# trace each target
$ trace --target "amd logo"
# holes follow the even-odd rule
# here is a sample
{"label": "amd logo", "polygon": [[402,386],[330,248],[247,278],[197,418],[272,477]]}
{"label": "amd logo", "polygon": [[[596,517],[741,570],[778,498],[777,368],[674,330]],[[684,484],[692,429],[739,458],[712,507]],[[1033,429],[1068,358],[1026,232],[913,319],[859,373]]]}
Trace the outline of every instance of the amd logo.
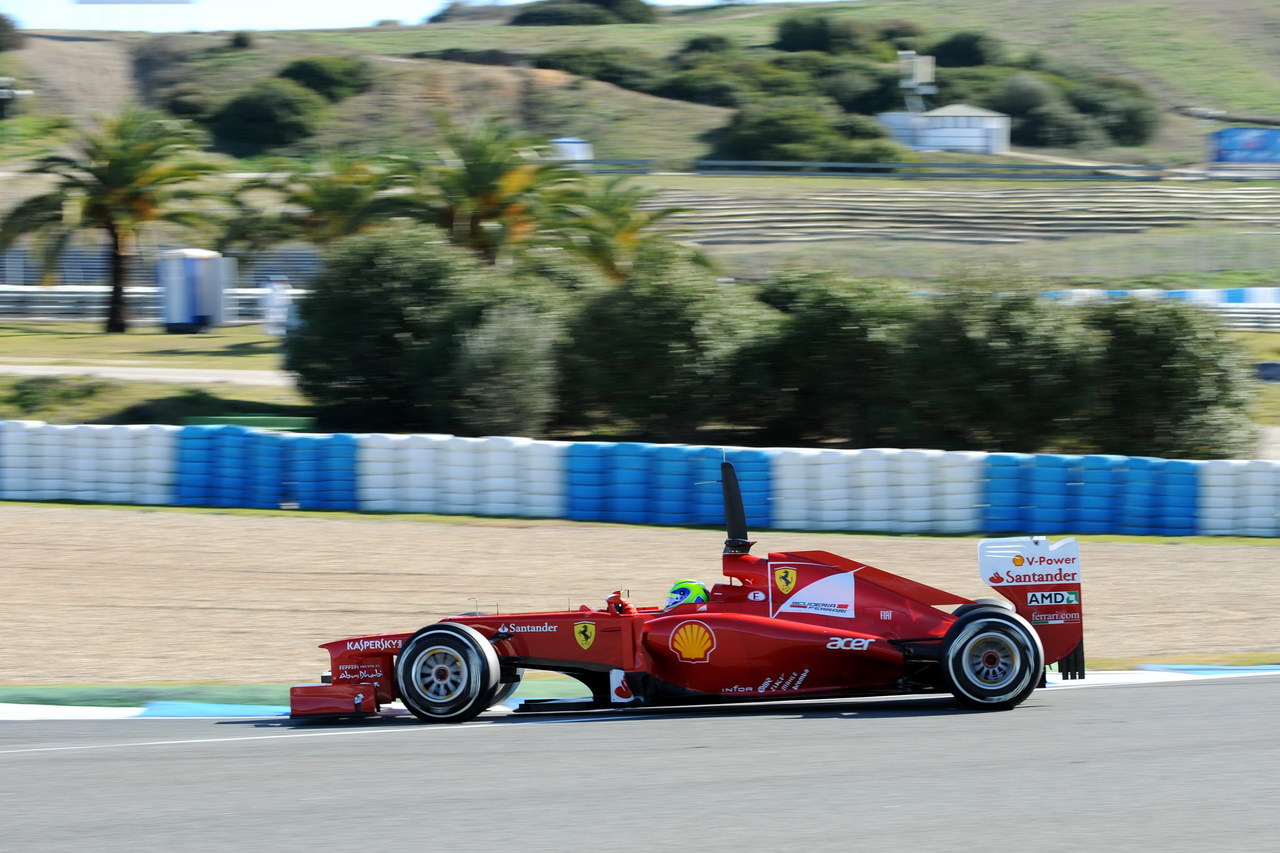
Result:
{"label": "amd logo", "polygon": [[1055,605],[1079,605],[1079,591],[1047,591],[1045,592],[1030,592],[1027,596],[1027,603],[1032,606]]}

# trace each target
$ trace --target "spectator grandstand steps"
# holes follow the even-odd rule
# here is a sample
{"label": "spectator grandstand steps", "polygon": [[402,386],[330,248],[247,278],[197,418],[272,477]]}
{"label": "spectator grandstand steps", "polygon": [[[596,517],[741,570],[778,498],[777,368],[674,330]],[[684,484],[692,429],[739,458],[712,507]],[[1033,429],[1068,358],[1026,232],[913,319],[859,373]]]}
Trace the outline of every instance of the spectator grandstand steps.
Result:
{"label": "spectator grandstand steps", "polygon": [[668,223],[689,230],[688,239],[701,244],[831,239],[886,238],[921,239],[917,232],[930,231],[930,240],[966,242],[1015,242],[1031,239],[1056,239],[1088,234],[1137,234],[1149,229],[1180,226],[1198,222],[1215,222],[1248,229],[1272,229],[1280,225],[1280,191],[1265,188],[1203,189],[1176,187],[1077,187],[958,191],[859,188],[855,183],[849,190],[777,193],[742,196],[684,190],[666,191],[650,205],[683,207]]}

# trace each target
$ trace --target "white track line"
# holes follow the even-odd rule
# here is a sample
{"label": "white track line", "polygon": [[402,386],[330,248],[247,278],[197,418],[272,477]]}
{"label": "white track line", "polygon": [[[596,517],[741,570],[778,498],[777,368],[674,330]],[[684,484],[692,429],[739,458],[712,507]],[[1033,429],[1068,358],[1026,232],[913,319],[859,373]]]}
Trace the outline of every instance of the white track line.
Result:
{"label": "white track line", "polygon": [[[468,731],[496,727],[490,721],[470,724],[454,725],[412,725],[375,729],[248,736],[157,741],[113,743],[12,749],[0,749],[0,755],[43,752],[179,745],[340,736],[374,735],[401,732],[445,732]],[[544,724],[564,721],[543,719],[529,719],[504,723],[502,728],[513,725]],[[627,718],[609,716],[573,717],[574,722],[615,721]],[[140,718],[145,719],[163,719],[159,718]]]}

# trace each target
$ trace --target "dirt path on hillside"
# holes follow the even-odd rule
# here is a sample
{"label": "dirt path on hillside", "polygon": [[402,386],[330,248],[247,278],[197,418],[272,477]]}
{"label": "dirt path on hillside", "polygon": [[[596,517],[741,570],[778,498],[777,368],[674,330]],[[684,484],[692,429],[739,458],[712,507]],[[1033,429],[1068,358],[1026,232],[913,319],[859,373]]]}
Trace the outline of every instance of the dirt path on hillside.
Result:
{"label": "dirt path on hillside", "polygon": [[[267,517],[0,504],[0,535],[5,582],[0,604],[0,684],[198,681],[242,683],[312,681],[328,663],[318,643],[356,634],[413,630],[441,616],[474,610],[560,609],[585,603],[599,606],[611,590],[625,586],[638,603],[659,603],[674,578],[718,579],[721,533],[545,522],[422,523],[398,520]],[[1275,570],[1279,550],[1261,546],[1116,545],[1086,544],[1084,551],[1087,647],[1090,657],[1280,650],[1280,575]],[[992,594],[977,578],[974,541],[762,533],[757,550],[833,550],[966,596]]]}
{"label": "dirt path on hillside", "polygon": [[20,82],[23,88],[34,89],[46,111],[70,116],[79,124],[101,114],[114,114],[127,104],[138,100],[128,37],[88,32],[58,31],[26,31],[26,45],[17,55],[27,75]]}

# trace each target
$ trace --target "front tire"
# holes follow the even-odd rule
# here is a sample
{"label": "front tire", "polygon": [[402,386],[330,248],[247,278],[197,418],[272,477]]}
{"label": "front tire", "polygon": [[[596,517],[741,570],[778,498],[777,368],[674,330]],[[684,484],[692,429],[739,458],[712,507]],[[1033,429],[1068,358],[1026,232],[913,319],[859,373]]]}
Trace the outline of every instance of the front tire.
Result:
{"label": "front tire", "polygon": [[494,695],[490,701],[490,707],[500,705],[510,698],[519,687],[522,681],[524,674],[524,669],[520,668],[515,668],[515,681],[506,683],[499,684]]}
{"label": "front tire", "polygon": [[977,710],[1007,710],[1023,702],[1041,682],[1044,666],[1044,654],[1039,638],[1032,626],[1018,614],[997,607],[980,607],[965,612],[949,629],[944,639],[941,664],[946,685],[961,705]]}
{"label": "front tire", "polygon": [[402,701],[414,715],[427,722],[463,722],[476,716],[490,706],[498,686],[500,668],[496,653],[486,638],[470,626],[445,622],[425,627],[406,642],[395,663],[396,686]]}

